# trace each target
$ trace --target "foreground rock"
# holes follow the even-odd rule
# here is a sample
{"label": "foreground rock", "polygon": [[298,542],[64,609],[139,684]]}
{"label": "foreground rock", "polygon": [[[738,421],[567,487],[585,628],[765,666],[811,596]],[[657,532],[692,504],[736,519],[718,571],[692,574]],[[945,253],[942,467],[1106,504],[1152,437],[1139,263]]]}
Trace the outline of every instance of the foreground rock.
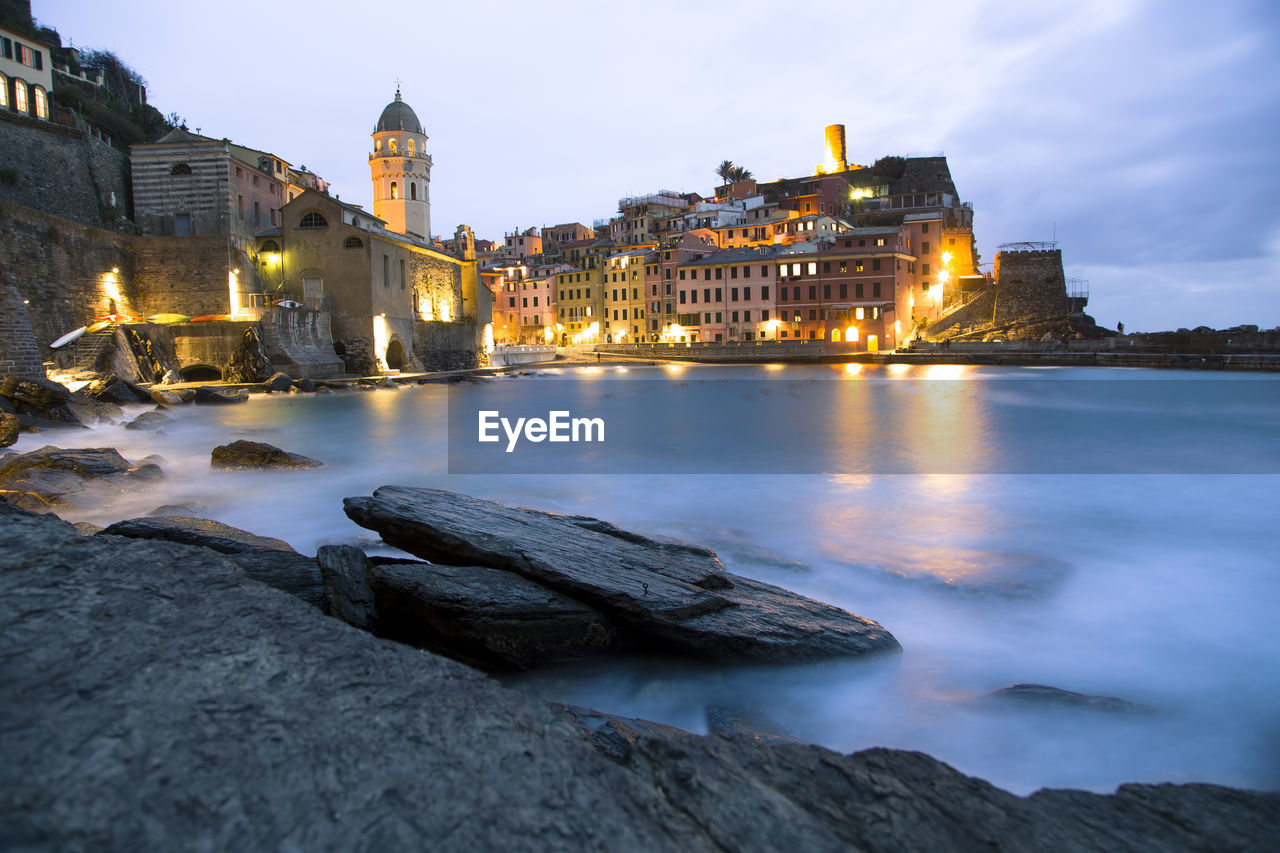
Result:
{"label": "foreground rock", "polygon": [[20,421],[25,427],[39,429],[47,426],[70,425],[79,425],[80,421],[68,403],[72,395],[65,386],[47,379],[28,377],[6,376],[0,382],[0,399],[4,405],[4,411],[19,416]]}
{"label": "foreground rock", "polygon": [[131,464],[112,448],[61,449],[51,445],[38,450],[8,458],[0,466],[0,492],[10,501],[30,510],[44,513],[57,508],[75,506],[79,497],[93,488],[125,489],[161,478],[163,474],[159,466],[152,463]]}
{"label": "foreground rock", "polygon": [[0,447],[8,447],[15,443],[18,439],[21,428],[21,424],[17,415],[5,412],[0,412]]}
{"label": "foreground rock", "polygon": [[193,401],[197,404],[230,404],[247,402],[249,395],[246,390],[226,390],[208,386],[202,386],[194,389]]}
{"label": "foreground rock", "polygon": [[372,497],[346,498],[345,511],[357,523],[378,532],[386,542],[437,564],[481,566],[513,573],[603,613],[644,640],[651,650],[680,652],[724,660],[801,660],[899,650],[897,640],[877,623],[776,587],[727,573],[713,551],[686,543],[649,538],[595,519],[513,508],[441,490],[388,486],[377,489]]}
{"label": "foreground rock", "polygon": [[322,467],[324,463],[309,457],[287,451],[266,443],[243,440],[238,440],[227,445],[215,447],[211,455],[211,466],[220,469],[306,469]]}
{"label": "foreground rock", "polygon": [[115,523],[100,531],[104,535],[160,540],[198,546],[226,555],[251,578],[294,595],[319,608],[326,609],[326,600],[319,568],[314,559],[301,555],[283,540],[258,535],[209,519],[192,517],[151,515]]}
{"label": "foreground rock", "polygon": [[196,546],[112,536],[83,537],[55,517],[14,514],[0,519],[0,792],[0,837],[13,849],[460,850],[522,849],[899,851],[904,850],[1263,850],[1280,834],[1280,795],[1201,785],[1125,785],[1113,797],[1059,790],[1019,798],[918,753],[877,749],[846,756],[813,746],[694,736],[665,726],[602,716],[613,732],[629,729],[612,758],[598,748],[608,739],[533,696],[508,690],[462,665],[354,630],[287,595],[250,580],[224,556]]}
{"label": "foreground rock", "polygon": [[1014,703],[1032,706],[1067,708],[1115,713],[1131,713],[1146,714],[1155,711],[1151,706],[1132,702],[1115,697],[1083,694],[1043,685],[1023,683],[1017,683],[986,694],[986,700],[1001,703]]}

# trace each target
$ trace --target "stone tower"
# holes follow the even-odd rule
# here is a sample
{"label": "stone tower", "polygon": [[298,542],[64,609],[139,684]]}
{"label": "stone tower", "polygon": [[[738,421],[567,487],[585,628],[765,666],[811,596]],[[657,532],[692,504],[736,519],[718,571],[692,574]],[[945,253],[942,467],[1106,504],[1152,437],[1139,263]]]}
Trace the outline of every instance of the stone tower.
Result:
{"label": "stone tower", "polygon": [[426,239],[430,237],[429,179],[432,161],[426,152],[427,137],[413,109],[402,100],[398,86],[393,101],[384,108],[372,135],[375,148],[369,157],[373,187],[373,214],[386,221],[389,230]]}

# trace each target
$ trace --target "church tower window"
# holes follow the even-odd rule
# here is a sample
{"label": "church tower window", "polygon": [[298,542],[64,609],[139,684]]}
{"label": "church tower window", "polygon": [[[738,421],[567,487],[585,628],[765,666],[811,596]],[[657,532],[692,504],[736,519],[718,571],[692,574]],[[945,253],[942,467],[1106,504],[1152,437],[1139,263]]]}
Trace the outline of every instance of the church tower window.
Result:
{"label": "church tower window", "polygon": [[409,156],[415,156],[415,140],[411,138],[407,142],[407,152]]}
{"label": "church tower window", "polygon": [[394,139],[389,140],[389,152],[394,155],[397,151],[397,140],[393,138]]}
{"label": "church tower window", "polygon": [[398,187],[397,182],[392,181],[390,187],[391,199],[399,199]]}
{"label": "church tower window", "polygon": [[411,190],[410,196],[411,200],[417,200],[416,182],[411,182],[410,186]]}

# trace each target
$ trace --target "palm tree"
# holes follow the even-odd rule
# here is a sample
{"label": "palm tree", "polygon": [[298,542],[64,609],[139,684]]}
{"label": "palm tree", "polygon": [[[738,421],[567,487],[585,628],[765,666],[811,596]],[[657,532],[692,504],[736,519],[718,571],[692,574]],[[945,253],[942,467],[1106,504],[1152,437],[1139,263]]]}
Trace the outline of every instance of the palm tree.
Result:
{"label": "palm tree", "polygon": [[753,178],[752,171],[740,166],[734,166],[729,172],[729,182],[735,182],[749,180]]}
{"label": "palm tree", "polygon": [[736,167],[732,161],[726,159],[715,169],[715,173],[719,176],[724,184],[730,183],[732,173]]}

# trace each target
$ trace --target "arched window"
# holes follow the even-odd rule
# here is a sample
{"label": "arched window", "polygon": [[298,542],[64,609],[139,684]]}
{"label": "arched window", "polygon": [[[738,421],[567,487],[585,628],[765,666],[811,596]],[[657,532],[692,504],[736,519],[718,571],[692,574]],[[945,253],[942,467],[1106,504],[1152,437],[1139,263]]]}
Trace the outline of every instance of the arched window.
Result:
{"label": "arched window", "polygon": [[263,242],[259,251],[262,253],[279,253],[280,249],[279,244],[273,240],[268,240]]}
{"label": "arched window", "polygon": [[29,112],[28,99],[28,90],[26,82],[19,78],[14,80],[14,109],[21,114],[26,114]]}
{"label": "arched window", "polygon": [[171,175],[192,175],[192,170],[190,165],[184,162],[173,163],[170,171]]}
{"label": "arched window", "polygon": [[380,152],[381,148],[381,141],[379,140],[375,140],[375,153]]}
{"label": "arched window", "polygon": [[363,248],[364,244],[360,237],[350,236],[344,242],[343,247],[347,249],[358,249]]}
{"label": "arched window", "polygon": [[411,182],[410,186],[411,188],[411,200],[416,200],[417,196],[416,189],[416,182]]}
{"label": "arched window", "polygon": [[415,142],[412,138],[407,141],[407,151],[409,156],[415,156]]}
{"label": "arched window", "polygon": [[390,185],[390,198],[394,200],[399,198],[398,186],[396,182],[392,181]]}
{"label": "arched window", "polygon": [[0,108],[7,109],[9,105],[9,79],[4,75],[0,73]]}
{"label": "arched window", "polygon": [[397,152],[397,142],[394,138],[389,141],[389,152],[393,154]]}
{"label": "arched window", "polygon": [[48,104],[45,90],[40,86],[33,87],[34,95],[35,110],[37,118],[47,120],[48,118]]}
{"label": "arched window", "polygon": [[303,215],[297,227],[300,228],[325,228],[328,224],[326,219],[320,212],[312,211]]}

